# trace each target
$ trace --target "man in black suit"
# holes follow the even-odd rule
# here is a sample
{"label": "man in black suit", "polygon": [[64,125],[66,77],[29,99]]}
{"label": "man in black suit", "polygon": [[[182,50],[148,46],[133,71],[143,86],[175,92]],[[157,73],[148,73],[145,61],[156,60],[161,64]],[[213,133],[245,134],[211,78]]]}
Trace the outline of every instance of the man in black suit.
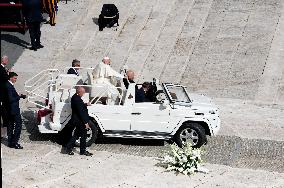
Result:
{"label": "man in black suit", "polygon": [[42,48],[45,46],[41,45],[40,38],[41,37],[40,24],[43,20],[43,18],[41,12],[41,0],[24,0],[22,1],[23,7],[23,13],[25,17],[29,30],[31,42],[32,47],[30,49],[35,51],[40,48]]}
{"label": "man in black suit", "polygon": [[[2,136],[2,128],[7,126],[8,121],[7,116],[7,95],[6,82],[9,80],[8,71],[6,68],[6,66],[8,63],[8,57],[4,55],[1,59],[0,74],[0,116],[1,134],[1,138]],[[3,126],[2,124],[3,121]]]}
{"label": "man in black suit", "polygon": [[72,62],[72,66],[67,72],[67,74],[74,74],[78,76],[79,76],[78,70],[80,69],[75,67],[80,67],[80,61],[76,59],[75,58]]}
{"label": "man in black suit", "polygon": [[138,90],[136,90],[135,97],[135,101],[136,103],[145,102],[150,102],[148,98],[147,99],[146,94],[150,87],[150,83],[149,82],[145,82],[141,85],[143,86]]}
{"label": "man in black suit", "polygon": [[66,146],[67,152],[70,155],[74,155],[73,151],[72,150],[76,140],[80,137],[80,155],[84,155],[89,156],[93,155],[93,154],[87,151],[86,148],[87,129],[91,128],[90,127],[88,122],[90,121],[89,120],[88,110],[86,105],[81,98],[85,93],[85,91],[84,87],[79,87],[76,89],[76,93],[72,96],[71,101],[72,114],[71,119],[69,123],[74,126],[74,124],[76,128],[74,134]]}
{"label": "man in black suit", "polygon": [[20,112],[19,103],[20,98],[26,98],[26,96],[24,95],[19,95],[16,91],[14,85],[16,83],[18,74],[11,72],[9,74],[9,79],[6,83],[7,92],[8,96],[8,103],[7,108],[8,106],[9,125],[7,126],[8,142],[8,147],[18,149],[23,149],[23,147],[17,142],[19,142],[22,126],[22,121]]}

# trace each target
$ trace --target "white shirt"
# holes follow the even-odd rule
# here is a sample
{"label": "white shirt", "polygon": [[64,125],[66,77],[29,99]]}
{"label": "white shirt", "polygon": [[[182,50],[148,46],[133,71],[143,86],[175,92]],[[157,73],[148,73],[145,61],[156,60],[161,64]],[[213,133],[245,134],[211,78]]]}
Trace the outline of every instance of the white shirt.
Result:
{"label": "white shirt", "polygon": [[78,77],[79,75],[78,71],[74,68],[73,69],[75,72]]}
{"label": "white shirt", "polygon": [[9,80],[7,81],[11,83],[10,84],[14,86],[14,84]]}

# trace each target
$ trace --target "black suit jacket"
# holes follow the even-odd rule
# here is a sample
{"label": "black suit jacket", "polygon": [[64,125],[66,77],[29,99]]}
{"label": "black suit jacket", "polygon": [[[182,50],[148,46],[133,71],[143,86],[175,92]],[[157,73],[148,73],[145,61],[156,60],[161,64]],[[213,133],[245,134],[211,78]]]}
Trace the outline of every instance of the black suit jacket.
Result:
{"label": "black suit jacket", "polygon": [[136,90],[135,97],[135,101],[136,103],[143,102],[149,102],[149,101],[146,97],[146,95],[142,86],[139,90]]}
{"label": "black suit jacket", "polygon": [[0,102],[7,100],[7,96],[6,83],[8,81],[9,77],[7,72],[5,68],[1,65],[0,66]]}
{"label": "black suit jacket", "polygon": [[132,80],[128,80],[125,78],[123,78],[123,82],[127,90],[129,86],[129,83],[136,83]]}
{"label": "black suit jacket", "polygon": [[20,97],[16,91],[14,86],[8,81],[7,80],[6,85],[8,97],[8,106],[7,104],[9,114],[12,115],[16,115],[20,114],[19,102],[20,98]]}
{"label": "black suit jacket", "polygon": [[42,22],[43,20],[43,18],[41,12],[41,0],[22,0],[23,8],[23,13],[25,17],[27,22],[29,23],[36,22]]}
{"label": "black suit jacket", "polygon": [[71,99],[71,106],[72,110],[71,123],[79,125],[77,124],[83,125],[89,122],[89,118],[88,111],[86,104],[84,104],[83,99],[82,101],[81,97],[76,94],[74,94]]}
{"label": "black suit jacket", "polygon": [[74,74],[78,76],[79,76],[79,73],[77,72],[76,71],[74,68],[70,68],[69,70],[68,68],[67,74]]}

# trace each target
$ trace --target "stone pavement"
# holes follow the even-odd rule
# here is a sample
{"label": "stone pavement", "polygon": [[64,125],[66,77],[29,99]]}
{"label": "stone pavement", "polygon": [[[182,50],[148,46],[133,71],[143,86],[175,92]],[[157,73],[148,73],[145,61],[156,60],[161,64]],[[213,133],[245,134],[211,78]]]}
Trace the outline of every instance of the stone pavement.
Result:
{"label": "stone pavement", "polygon": [[271,172],[260,170],[256,170],[233,168],[221,165],[205,164],[205,168],[211,171],[207,174],[199,173],[193,176],[187,176],[171,172],[167,172],[159,165],[160,161],[158,158],[132,156],[134,155],[116,154],[108,152],[90,150],[96,155],[89,157],[81,156],[77,153],[73,156],[64,155],[60,153],[60,148],[56,146],[37,144],[24,144],[25,150],[15,150],[9,149],[1,144],[3,149],[2,153],[3,187],[100,187],[105,187],[109,188],[120,187],[126,188],[129,187],[181,187],[186,187],[190,188],[199,187],[222,187],[226,188],[231,187],[268,187],[281,188],[284,184],[284,173]]}
{"label": "stone pavement", "polygon": [[[145,146],[110,143],[95,144],[91,149],[98,154],[91,159],[78,161],[78,157],[61,157],[60,150],[56,144],[49,144],[54,141],[54,135],[39,135],[29,129],[36,126],[31,112],[34,108],[23,100],[21,104],[23,114],[28,130],[23,131],[22,140],[26,150],[16,152],[3,146],[2,164],[5,169],[14,169],[4,171],[4,186],[21,186],[57,187],[77,185],[83,187],[91,187],[92,183],[104,187],[231,187],[283,187],[283,167],[284,129],[284,71],[283,62],[284,0],[155,0],[150,1],[138,0],[71,0],[66,4],[60,1],[56,27],[42,25],[42,43],[46,47],[35,52],[19,47],[19,43],[30,43],[26,37],[19,37],[11,41],[3,41],[11,45],[9,50],[4,49],[1,41],[1,53],[7,53],[13,62],[13,70],[20,74],[16,87],[22,92],[24,82],[37,73],[48,68],[63,68],[69,66],[74,58],[80,59],[83,67],[94,67],[105,54],[111,57],[113,67],[118,71],[124,64],[133,69],[137,74],[136,80],[140,82],[151,79],[155,76],[163,81],[185,84],[190,92],[204,93],[213,98],[214,102],[220,107],[222,124],[219,136],[209,140],[205,157],[208,162],[207,167],[213,171],[207,175],[199,174],[191,178],[165,173],[159,167],[155,167],[155,159],[166,146],[151,146],[151,142],[145,142]],[[97,19],[103,3],[115,2],[120,12],[120,27],[106,28],[102,33],[98,31]],[[82,167],[96,166],[85,171],[75,164],[82,162]],[[20,181],[13,181],[14,177],[18,177]],[[134,175],[134,180],[126,176]],[[96,172],[97,167],[103,173]],[[115,161],[108,161],[113,157]],[[113,175],[108,173],[114,171]],[[123,159],[131,162],[127,163]]]}

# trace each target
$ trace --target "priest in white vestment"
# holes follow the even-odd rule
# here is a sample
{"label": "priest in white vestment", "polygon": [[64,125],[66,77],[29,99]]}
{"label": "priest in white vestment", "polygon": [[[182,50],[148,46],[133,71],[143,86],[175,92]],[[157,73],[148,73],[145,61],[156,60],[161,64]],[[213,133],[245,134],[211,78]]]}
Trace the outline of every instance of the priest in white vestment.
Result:
{"label": "priest in white vestment", "polygon": [[[116,87],[117,83],[117,79],[123,79],[124,77],[124,75],[120,74],[114,70],[112,68],[110,65],[110,61],[109,57],[104,57],[102,62],[99,63],[94,69],[92,74],[93,76],[93,84],[96,84],[97,87],[95,88],[104,88],[102,89],[107,91],[106,92],[100,91],[105,94],[102,95],[105,96],[108,98],[108,104],[114,104],[119,94],[119,92],[117,88]],[[94,91],[97,93],[98,93],[98,91]]]}

